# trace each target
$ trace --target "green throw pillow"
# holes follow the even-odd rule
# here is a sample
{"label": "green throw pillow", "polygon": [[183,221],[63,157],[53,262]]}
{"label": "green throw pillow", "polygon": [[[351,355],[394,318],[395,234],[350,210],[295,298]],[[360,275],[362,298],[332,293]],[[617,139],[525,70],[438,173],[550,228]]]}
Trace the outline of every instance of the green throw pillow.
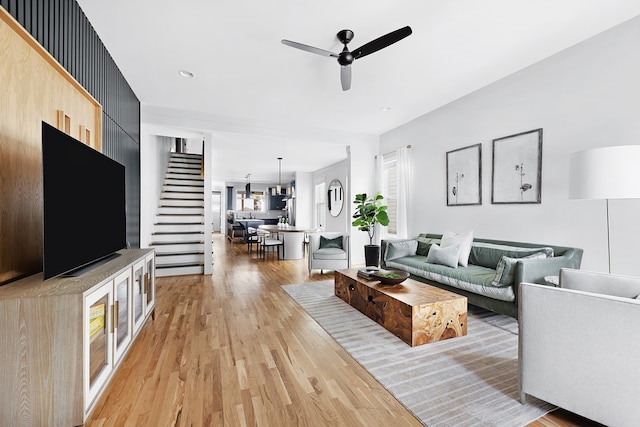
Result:
{"label": "green throw pillow", "polygon": [[320,244],[319,249],[326,248],[334,248],[343,249],[343,245],[342,243],[343,239],[342,235],[332,239],[326,238],[324,236],[320,236]]}
{"label": "green throw pillow", "polygon": [[554,250],[550,247],[546,247],[530,248],[520,247],[498,244],[479,242],[474,242],[471,251],[468,263],[494,269],[495,270],[503,255],[510,258],[522,258],[533,254],[542,252],[546,254],[549,258],[554,256]]}
{"label": "green throw pillow", "polygon": [[416,238],[416,239],[418,243],[416,254],[419,255],[423,256],[427,256],[429,252],[429,250],[432,244],[439,244],[441,240],[437,239],[434,239],[420,236]]}
{"label": "green throw pillow", "polygon": [[544,252],[540,252],[525,257],[517,258],[511,258],[503,255],[496,268],[496,275],[492,283],[493,286],[498,287],[505,287],[514,284],[515,274],[515,265],[519,260],[543,258],[547,258],[547,256]]}

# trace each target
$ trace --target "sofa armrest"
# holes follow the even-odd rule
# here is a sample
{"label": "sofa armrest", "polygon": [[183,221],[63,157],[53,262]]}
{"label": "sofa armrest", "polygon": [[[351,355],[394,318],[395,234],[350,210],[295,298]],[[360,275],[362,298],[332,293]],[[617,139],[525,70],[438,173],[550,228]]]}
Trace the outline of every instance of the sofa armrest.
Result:
{"label": "sofa armrest", "polygon": [[308,249],[310,254],[317,250],[319,248],[320,242],[320,235],[315,233],[311,233],[313,234],[309,234],[309,244]]}
{"label": "sofa armrest", "polygon": [[518,260],[515,267],[514,278],[514,291],[517,303],[522,298],[519,294],[519,284],[523,282],[542,284],[549,285],[544,278],[548,276],[559,276],[560,270],[575,264],[571,258],[563,256],[558,257],[531,259],[526,259]]}
{"label": "sofa armrest", "polygon": [[561,256],[548,258],[526,259],[518,260],[515,271],[514,282],[517,285],[522,282],[536,283],[543,284],[545,276],[559,276],[560,268],[571,268],[578,269],[580,266],[580,258],[577,261],[571,249]]}
{"label": "sofa armrest", "polygon": [[385,262],[387,250],[388,250],[390,244],[395,242],[408,241],[415,240],[413,239],[382,239],[381,242],[380,247],[381,245],[380,258],[381,268],[387,268],[386,262]]}
{"label": "sofa armrest", "polygon": [[390,243],[398,240],[400,239],[382,239],[381,241],[381,245],[380,258],[381,268],[387,268],[385,260],[386,256],[386,252]]}
{"label": "sofa armrest", "polygon": [[537,283],[539,284],[544,282],[544,276],[558,276],[560,269],[566,267],[566,261],[560,257],[558,258],[528,259],[524,260],[517,260],[514,278],[514,282],[516,285],[522,282]]}
{"label": "sofa armrest", "polygon": [[640,322],[640,301],[542,285],[523,283],[519,285],[521,298],[519,306],[519,354],[520,396],[523,401],[528,394],[606,425],[629,426],[640,426],[640,408],[637,404],[637,385],[640,381],[640,330],[636,327]]}

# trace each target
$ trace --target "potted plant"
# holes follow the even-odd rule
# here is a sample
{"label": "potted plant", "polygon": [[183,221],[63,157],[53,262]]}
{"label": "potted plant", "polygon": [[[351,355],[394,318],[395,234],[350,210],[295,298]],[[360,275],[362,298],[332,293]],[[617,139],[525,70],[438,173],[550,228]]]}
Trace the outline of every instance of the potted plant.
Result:
{"label": "potted plant", "polygon": [[386,211],[388,206],[382,205],[383,196],[379,192],[373,197],[367,197],[367,193],[356,194],[354,202],[356,206],[356,211],[353,216],[354,220],[351,225],[358,227],[359,231],[367,231],[370,241],[369,245],[365,245],[365,260],[366,266],[378,266],[380,257],[380,246],[374,244],[375,228],[375,224],[379,224],[386,227],[390,222]]}

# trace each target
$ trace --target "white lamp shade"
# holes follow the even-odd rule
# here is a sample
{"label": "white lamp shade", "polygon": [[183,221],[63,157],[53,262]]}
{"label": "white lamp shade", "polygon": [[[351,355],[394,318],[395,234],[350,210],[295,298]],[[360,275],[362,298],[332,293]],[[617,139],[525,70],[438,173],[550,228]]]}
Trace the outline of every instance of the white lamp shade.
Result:
{"label": "white lamp shade", "polygon": [[591,149],[571,154],[569,165],[569,199],[617,199],[640,198],[640,145],[628,145]]}

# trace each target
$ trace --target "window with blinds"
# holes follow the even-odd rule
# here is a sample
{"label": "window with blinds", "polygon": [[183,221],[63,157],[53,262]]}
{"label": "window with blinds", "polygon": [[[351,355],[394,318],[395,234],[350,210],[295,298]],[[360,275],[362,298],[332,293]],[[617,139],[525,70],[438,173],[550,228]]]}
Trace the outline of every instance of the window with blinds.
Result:
{"label": "window with blinds", "polygon": [[383,203],[388,206],[387,211],[389,218],[389,224],[386,229],[386,234],[393,235],[397,235],[397,222],[398,202],[397,198],[398,190],[397,163],[397,157],[395,152],[394,152],[383,155],[382,187]]}

